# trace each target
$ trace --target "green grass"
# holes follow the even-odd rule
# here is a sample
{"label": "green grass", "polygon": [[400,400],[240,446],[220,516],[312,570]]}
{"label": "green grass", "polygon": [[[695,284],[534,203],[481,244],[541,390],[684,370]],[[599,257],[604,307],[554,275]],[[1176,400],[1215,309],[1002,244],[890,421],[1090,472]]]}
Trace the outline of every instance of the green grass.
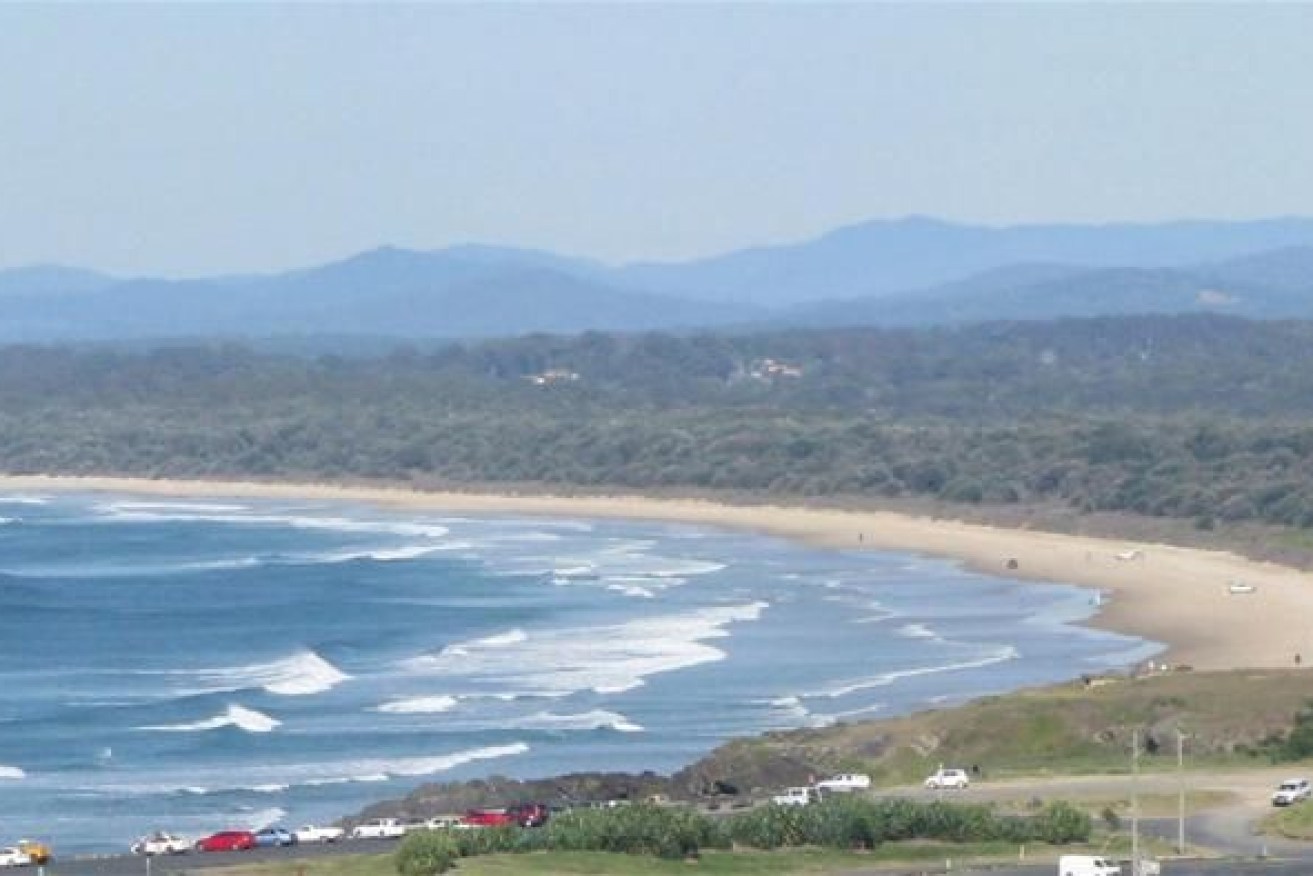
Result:
{"label": "green grass", "polygon": [[1301,803],[1275,811],[1260,822],[1259,832],[1299,840],[1313,839],[1313,803],[1306,801]]}

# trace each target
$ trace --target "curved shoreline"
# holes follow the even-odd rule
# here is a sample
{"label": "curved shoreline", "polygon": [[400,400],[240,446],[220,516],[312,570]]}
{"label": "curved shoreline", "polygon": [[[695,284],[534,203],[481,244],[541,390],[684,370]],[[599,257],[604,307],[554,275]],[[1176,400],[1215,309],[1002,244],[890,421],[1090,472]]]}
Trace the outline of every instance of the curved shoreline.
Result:
{"label": "curved shoreline", "polygon": [[[430,492],[397,488],[229,481],[157,480],[141,478],[51,476],[0,476],[0,490],[48,492],[99,492],[176,497],[214,497],[359,501],[423,511],[589,518],[613,518],[694,524],[759,532],[832,549],[905,552],[956,560],[973,571],[1041,582],[1060,582],[1096,588],[1109,596],[1090,624],[1166,644],[1166,661],[1203,670],[1293,666],[1296,654],[1313,659],[1313,574],[1224,552],[995,527],[878,511],[848,511],[768,505],[743,506],[688,499],[659,499],[629,496],[577,497]],[[1252,585],[1252,592],[1231,593],[1230,582]]]}

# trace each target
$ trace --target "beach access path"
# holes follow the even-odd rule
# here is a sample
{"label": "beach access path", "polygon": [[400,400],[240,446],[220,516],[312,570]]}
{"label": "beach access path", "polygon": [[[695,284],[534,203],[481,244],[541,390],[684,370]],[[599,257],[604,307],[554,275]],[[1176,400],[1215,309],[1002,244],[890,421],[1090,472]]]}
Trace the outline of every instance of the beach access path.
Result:
{"label": "beach access path", "polygon": [[1169,649],[1158,661],[1202,670],[1313,665],[1313,574],[1220,551],[986,526],[945,519],[877,511],[853,511],[766,505],[732,505],[700,500],[633,497],[568,497],[420,491],[397,488],[319,484],[198,481],[101,477],[0,476],[0,489],[33,492],[99,492],[188,498],[199,497],[367,502],[414,512],[651,520],[755,531],[830,549],[906,552],[955,560],[978,572],[1035,581],[1083,585],[1099,590],[1099,610],[1091,625],[1162,642]]}

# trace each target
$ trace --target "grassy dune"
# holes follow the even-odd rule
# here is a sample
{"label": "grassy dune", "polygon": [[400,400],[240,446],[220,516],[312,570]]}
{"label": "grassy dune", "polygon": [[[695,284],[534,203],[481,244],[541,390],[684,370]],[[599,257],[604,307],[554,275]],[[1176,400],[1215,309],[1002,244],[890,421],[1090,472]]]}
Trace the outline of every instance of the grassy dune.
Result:
{"label": "grassy dune", "polygon": [[1288,731],[1299,708],[1313,697],[1313,668],[1285,670],[1253,670],[1218,673],[1178,673],[1088,685],[1076,682],[979,700],[968,704],[899,718],[816,729],[773,733],[727,744],[686,772],[688,785],[720,779],[744,789],[768,787],[797,780],[801,774],[857,769],[872,774],[880,787],[918,782],[939,763],[981,767],[986,779],[1127,772],[1133,734],[1138,731],[1144,747],[1140,765],[1143,771],[1175,769],[1177,728],[1187,731],[1190,768],[1268,764],[1266,758],[1253,753],[1267,736]]}

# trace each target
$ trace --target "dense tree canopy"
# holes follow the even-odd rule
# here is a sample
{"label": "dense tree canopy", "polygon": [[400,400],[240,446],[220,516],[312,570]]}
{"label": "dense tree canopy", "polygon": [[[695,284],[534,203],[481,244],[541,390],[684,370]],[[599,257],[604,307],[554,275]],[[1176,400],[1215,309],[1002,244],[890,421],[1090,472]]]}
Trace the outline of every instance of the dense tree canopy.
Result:
{"label": "dense tree canopy", "polygon": [[22,347],[0,349],[0,467],[10,472],[111,473],[163,476],[408,480],[427,485],[528,484],[645,490],[736,490],[779,496],[932,497],[973,504],[1060,500],[1083,510],[1116,510],[1201,520],[1256,520],[1300,526],[1313,524],[1313,324],[1255,323],[1212,317],[1164,317],[997,324],[962,329],[913,331],[850,330],[744,335],[539,336],[367,358],[279,356],[232,346],[178,346],[144,351]]}

